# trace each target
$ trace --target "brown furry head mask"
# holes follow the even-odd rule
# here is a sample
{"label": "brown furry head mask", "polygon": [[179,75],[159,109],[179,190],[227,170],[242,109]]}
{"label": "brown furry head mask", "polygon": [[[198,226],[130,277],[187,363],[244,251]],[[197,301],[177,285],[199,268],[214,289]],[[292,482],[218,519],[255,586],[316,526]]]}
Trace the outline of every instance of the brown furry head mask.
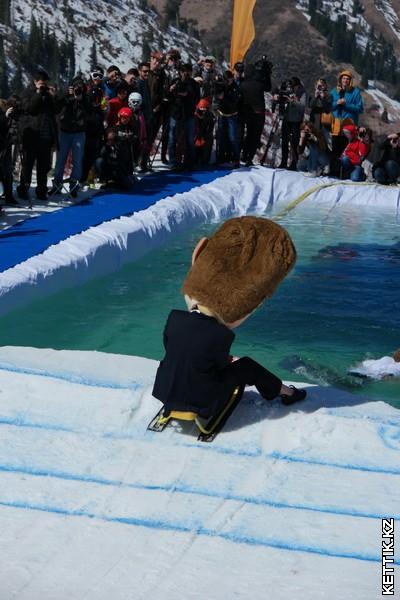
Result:
{"label": "brown furry head mask", "polygon": [[224,323],[235,323],[251,313],[267,298],[272,296],[279,284],[294,265],[296,258],[296,250],[288,233],[280,225],[265,218],[250,216],[229,219],[209,239],[205,238],[199,242],[193,254],[193,263],[181,290],[195,304],[199,304],[207,308]]}

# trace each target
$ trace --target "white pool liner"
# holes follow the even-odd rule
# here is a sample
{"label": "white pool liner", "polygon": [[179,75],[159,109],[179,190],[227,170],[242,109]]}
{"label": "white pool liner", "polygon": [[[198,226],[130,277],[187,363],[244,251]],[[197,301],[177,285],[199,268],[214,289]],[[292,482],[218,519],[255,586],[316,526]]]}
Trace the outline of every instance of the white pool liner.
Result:
{"label": "white pool liner", "polygon": [[[308,178],[299,173],[258,167],[253,169],[240,170],[185,193],[163,199],[147,209],[128,217],[122,217],[89,229],[81,234],[73,236],[51,247],[44,252],[0,274],[0,314],[65,288],[81,285],[89,280],[118,270],[123,264],[136,260],[151,249],[165,242],[167,237],[184,229],[207,222],[218,221],[234,216],[252,214],[271,216],[281,212],[300,196],[308,191],[313,192],[293,210],[301,211],[315,203],[330,210],[350,205],[368,208],[368,211],[388,209],[395,217],[399,211],[400,195],[399,188],[374,185],[347,185],[336,180]],[[333,187],[318,189],[324,183],[334,183]]]}

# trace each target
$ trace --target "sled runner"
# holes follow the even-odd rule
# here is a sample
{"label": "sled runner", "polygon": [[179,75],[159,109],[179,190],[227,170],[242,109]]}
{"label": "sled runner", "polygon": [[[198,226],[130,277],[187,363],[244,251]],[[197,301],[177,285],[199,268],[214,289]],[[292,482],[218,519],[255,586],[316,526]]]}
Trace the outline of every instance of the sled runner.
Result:
{"label": "sled runner", "polygon": [[198,441],[208,442],[212,442],[216,436],[222,429],[239,402],[243,394],[243,388],[236,387],[227,403],[218,414],[212,416],[208,419],[204,419],[200,417],[194,412],[173,410],[168,413],[164,413],[164,408],[163,406],[147,427],[149,431],[162,432],[173,420],[177,421],[194,422],[199,432]]}

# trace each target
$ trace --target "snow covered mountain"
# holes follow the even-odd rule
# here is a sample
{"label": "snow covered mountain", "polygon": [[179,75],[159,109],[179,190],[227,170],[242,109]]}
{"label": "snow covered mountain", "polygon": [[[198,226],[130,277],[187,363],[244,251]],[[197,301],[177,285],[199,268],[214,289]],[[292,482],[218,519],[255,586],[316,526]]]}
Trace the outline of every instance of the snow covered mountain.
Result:
{"label": "snow covered mountain", "polygon": [[[180,47],[184,58],[195,58],[202,49],[199,40],[165,23],[156,11],[148,8],[145,0],[66,0],[62,1],[50,0],[9,0],[8,14],[3,15],[4,24],[0,26],[0,33],[5,39],[5,50],[11,74],[15,71],[15,44],[18,37],[26,38],[30,31],[32,19],[43,29],[55,34],[58,42],[73,40],[75,49],[75,62],[77,70],[88,71],[91,65],[94,54],[99,64],[106,66],[113,63],[125,69],[135,66],[150,49],[167,49],[171,47]],[[43,56],[44,67],[48,57]]]}

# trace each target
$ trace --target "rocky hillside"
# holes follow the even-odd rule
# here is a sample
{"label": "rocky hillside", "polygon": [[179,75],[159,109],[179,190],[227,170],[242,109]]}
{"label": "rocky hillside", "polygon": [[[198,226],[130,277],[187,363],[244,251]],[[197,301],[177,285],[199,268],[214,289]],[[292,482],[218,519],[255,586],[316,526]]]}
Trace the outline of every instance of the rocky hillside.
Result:
{"label": "rocky hillside", "polygon": [[124,70],[137,65],[144,55],[148,55],[150,48],[166,49],[179,46],[185,58],[195,58],[202,50],[202,45],[196,37],[176,28],[173,23],[161,17],[153,10],[148,7],[146,0],[42,0],[0,0],[0,71],[5,65],[10,81],[15,75],[20,65],[24,74],[36,62],[49,69],[56,63],[62,67],[64,63],[73,70],[88,71],[96,62],[102,65],[117,64]]}
{"label": "rocky hillside", "polygon": [[[257,0],[254,12],[256,38],[248,54],[251,59],[266,53],[274,64],[273,78],[276,85],[290,76],[299,75],[308,89],[312,89],[313,83],[318,76],[325,76],[330,85],[334,85],[339,71],[343,68],[352,68],[358,82],[365,89],[369,88],[371,92],[364,95],[366,106],[365,121],[377,131],[384,131],[400,118],[399,105],[390,98],[400,94],[400,0]],[[203,43],[219,58],[229,58],[230,35],[232,12],[232,0],[204,0],[200,3],[195,0],[175,0],[178,17],[185,20],[190,19],[193,26],[199,30]],[[149,4],[153,6],[162,14],[166,7],[171,5],[171,0],[149,0]],[[390,124],[381,122],[381,114],[384,108],[388,111]]]}

